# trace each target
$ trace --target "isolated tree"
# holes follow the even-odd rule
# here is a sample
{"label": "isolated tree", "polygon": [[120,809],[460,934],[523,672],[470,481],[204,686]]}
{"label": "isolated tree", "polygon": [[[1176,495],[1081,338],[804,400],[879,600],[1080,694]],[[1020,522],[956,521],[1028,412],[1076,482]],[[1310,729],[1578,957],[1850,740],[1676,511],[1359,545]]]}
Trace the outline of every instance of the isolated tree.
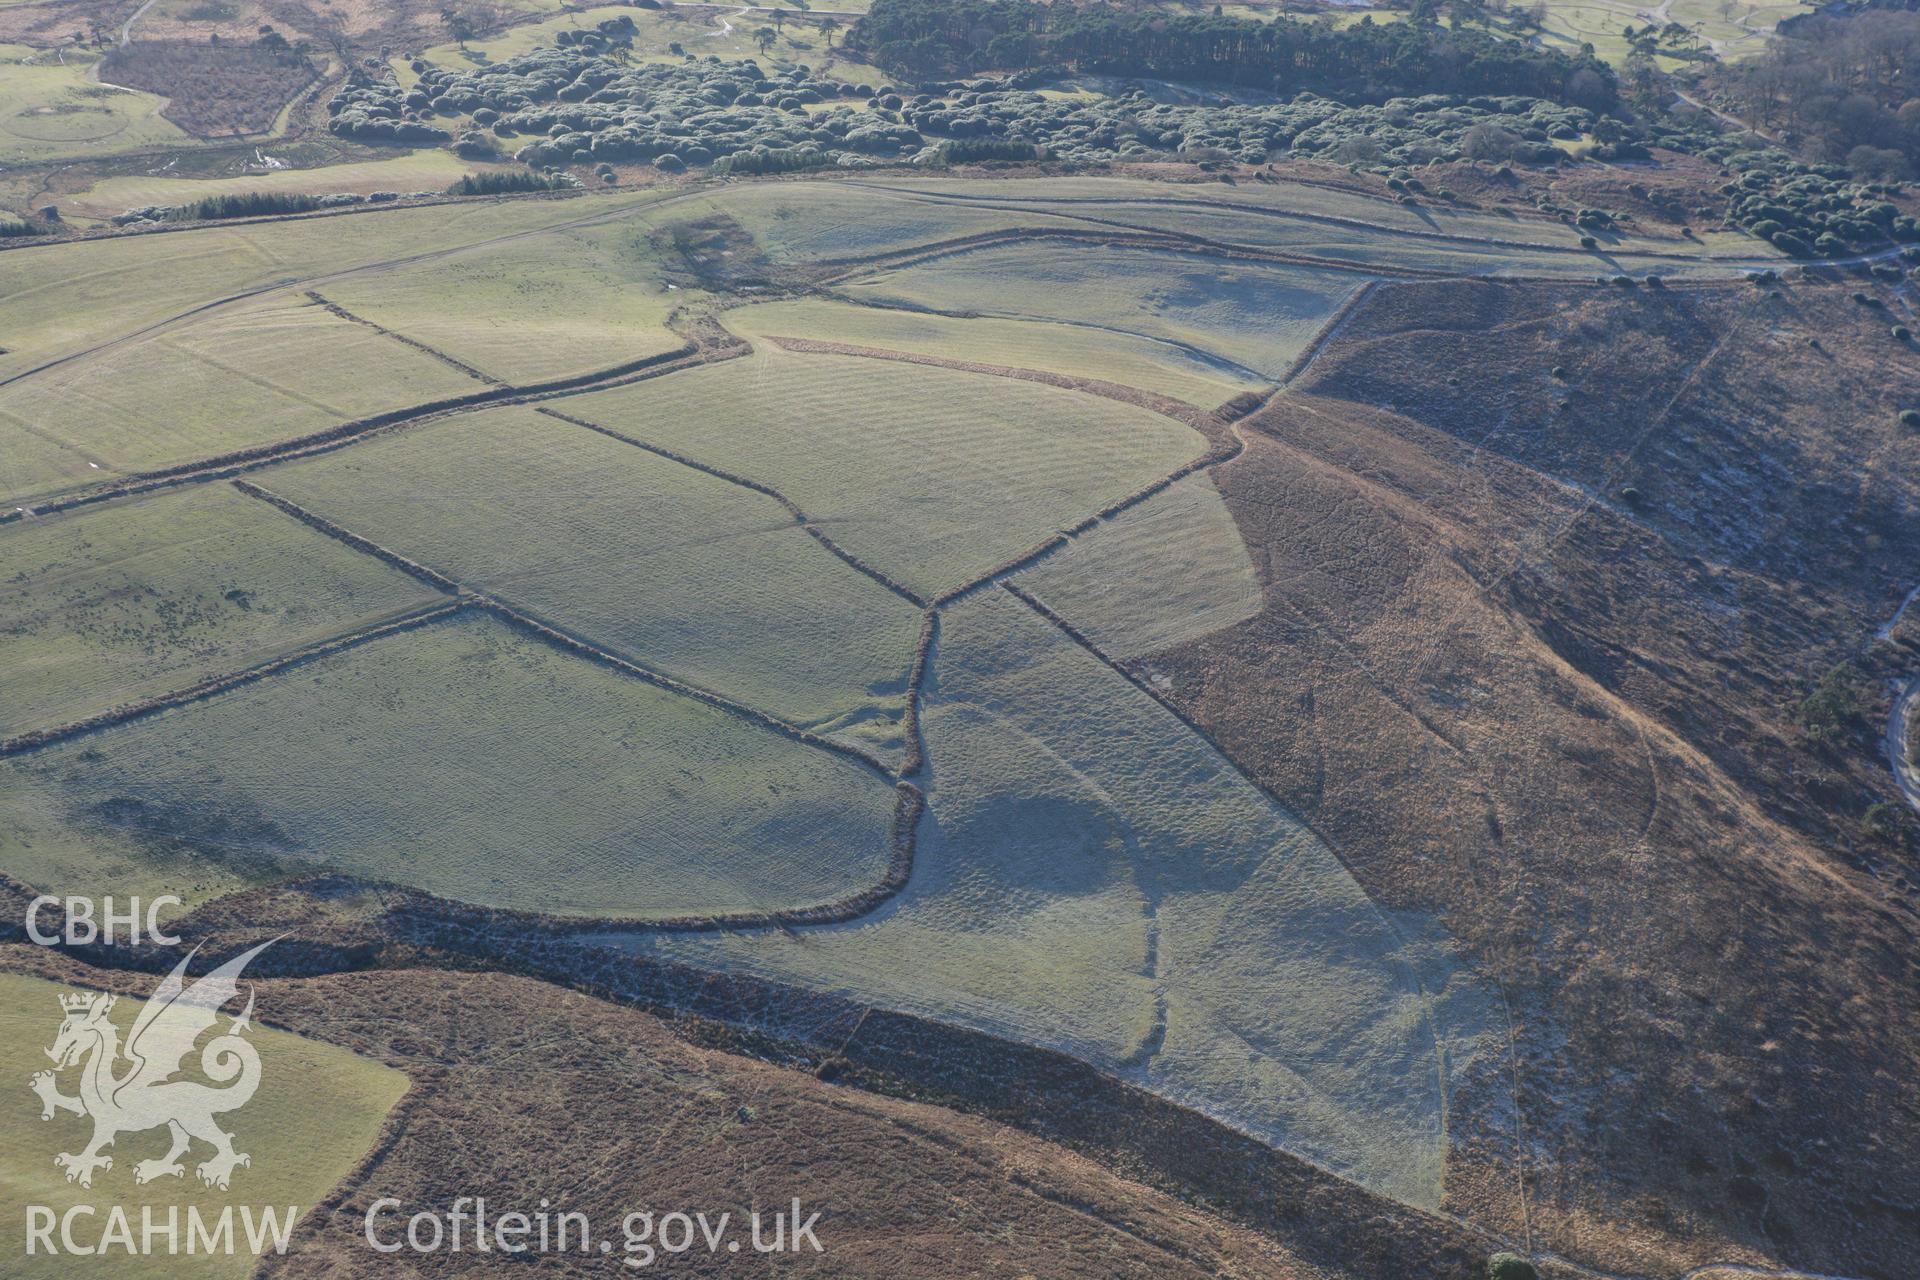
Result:
{"label": "isolated tree", "polygon": [[440,16],[449,34],[463,50],[466,46],[466,41],[476,34],[473,20],[465,14],[449,8],[441,11]]}
{"label": "isolated tree", "polygon": [[780,9],[775,9],[772,14],[772,18],[775,25],[779,30],[784,31],[785,11]]}
{"label": "isolated tree", "polygon": [[822,20],[819,25],[820,30],[824,33],[828,49],[832,49],[835,36],[841,27],[841,23],[835,18],[829,17]]}
{"label": "isolated tree", "polygon": [[753,33],[762,54],[766,54],[778,37],[778,33],[772,28],[764,26],[756,29]]}

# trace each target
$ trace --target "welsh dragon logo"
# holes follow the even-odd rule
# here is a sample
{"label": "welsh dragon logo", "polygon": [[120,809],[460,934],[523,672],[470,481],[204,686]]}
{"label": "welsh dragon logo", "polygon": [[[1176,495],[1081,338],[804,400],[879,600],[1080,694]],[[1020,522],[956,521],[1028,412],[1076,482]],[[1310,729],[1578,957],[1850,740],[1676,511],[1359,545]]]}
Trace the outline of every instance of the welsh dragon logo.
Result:
{"label": "welsh dragon logo", "polygon": [[[90,1188],[95,1170],[112,1170],[112,1157],[103,1153],[119,1135],[166,1126],[172,1141],[164,1158],[140,1160],[133,1168],[136,1183],[185,1175],[181,1160],[196,1139],[213,1147],[213,1154],[195,1169],[201,1182],[225,1191],[235,1167],[250,1165],[250,1157],[233,1149],[233,1138],[216,1124],[214,1116],[239,1109],[255,1095],[262,1074],[258,1052],[245,1038],[254,1009],[251,988],[244,1011],[201,1049],[197,1064],[209,1083],[179,1077],[198,1039],[217,1023],[220,1008],[237,995],[239,974],[267,943],[239,955],[187,987],[183,978],[193,953],[182,960],[162,982],[139,1014],[122,1049],[119,1032],[108,1017],[118,998],[105,993],[78,993],[59,997],[63,1018],[55,1043],[46,1051],[56,1067],[34,1074],[28,1083],[42,1101],[42,1120],[50,1120],[60,1111],[92,1118],[94,1135],[81,1152],[55,1155],[54,1164],[66,1171],[66,1180]],[[78,1066],[78,1097],[60,1093],[58,1075]]]}

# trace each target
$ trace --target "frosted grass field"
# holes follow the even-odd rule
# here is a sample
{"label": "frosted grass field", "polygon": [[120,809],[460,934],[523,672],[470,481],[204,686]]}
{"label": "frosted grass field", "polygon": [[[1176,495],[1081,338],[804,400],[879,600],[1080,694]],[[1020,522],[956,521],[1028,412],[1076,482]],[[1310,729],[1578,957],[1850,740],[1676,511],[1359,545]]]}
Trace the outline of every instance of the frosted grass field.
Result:
{"label": "frosted grass field", "polygon": [[[845,897],[880,880],[887,864],[894,789],[863,766],[550,646],[483,614],[470,613],[323,657],[274,678],[0,764],[0,866],[38,886],[113,885],[112,869],[162,884],[179,845],[204,851],[223,873],[267,878],[329,868],[424,889],[460,901],[563,914],[640,918],[808,906]],[[48,861],[65,843],[91,846],[98,877],[67,861]]]}
{"label": "frosted grass field", "polygon": [[329,455],[260,472],[258,483],[351,530],[632,660],[821,731],[860,725],[895,747],[921,611],[821,548],[773,499],[531,409],[512,407],[479,411]]}
{"label": "frosted grass field", "polygon": [[754,356],[568,399],[566,411],[771,485],[795,502],[840,544],[928,598],[972,580],[1083,517],[1205,452],[1207,442],[1192,428],[1149,410],[1071,391],[979,374],[846,356],[790,354],[763,343]]}
{"label": "frosted grass field", "polygon": [[434,589],[377,560],[358,554],[224,484],[177,491],[0,528],[0,715],[0,737],[78,720],[117,705],[188,686],[428,604],[441,597]]}

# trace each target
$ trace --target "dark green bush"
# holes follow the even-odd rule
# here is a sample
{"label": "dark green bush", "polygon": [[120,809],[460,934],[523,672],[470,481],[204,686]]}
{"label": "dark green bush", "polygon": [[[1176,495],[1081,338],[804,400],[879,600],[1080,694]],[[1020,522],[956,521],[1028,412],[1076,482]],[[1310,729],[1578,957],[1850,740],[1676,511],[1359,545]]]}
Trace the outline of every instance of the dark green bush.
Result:
{"label": "dark green bush", "polygon": [[1495,1254],[1488,1260],[1487,1271],[1489,1280],[1539,1280],[1537,1270],[1531,1262],[1518,1255],[1505,1251]]}
{"label": "dark green bush", "polygon": [[1857,686],[1857,673],[1852,663],[1843,661],[1829,670],[1796,708],[1792,716],[1811,744],[1824,747],[1837,743],[1848,729],[1858,723],[1861,715]]}

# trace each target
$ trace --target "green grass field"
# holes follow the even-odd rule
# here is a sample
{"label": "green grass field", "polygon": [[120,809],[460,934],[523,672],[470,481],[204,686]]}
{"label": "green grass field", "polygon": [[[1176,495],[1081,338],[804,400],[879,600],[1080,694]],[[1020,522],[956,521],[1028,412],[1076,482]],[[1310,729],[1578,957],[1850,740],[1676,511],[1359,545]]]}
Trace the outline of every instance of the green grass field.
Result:
{"label": "green grass field", "polygon": [[[880,84],[888,78],[875,68],[840,55],[837,35],[831,52],[824,34],[811,22],[800,17],[776,26],[768,14],[746,14],[723,10],[658,11],[613,5],[572,10],[553,17],[517,24],[497,37],[468,41],[464,48],[454,43],[437,44],[421,52],[423,57],[434,64],[461,70],[505,60],[554,44],[555,34],[566,29],[591,29],[608,18],[628,17],[637,25],[631,53],[635,62],[680,62],[683,55],[671,51],[673,43],[695,57],[717,56],[729,60],[750,59],[770,69],[797,64],[825,68],[835,77]],[[774,27],[778,35],[764,53],[752,32],[762,26]],[[415,78],[405,62],[396,60],[396,68],[405,83]],[[851,20],[841,19],[841,33]]]}
{"label": "green grass field", "polygon": [[[126,1211],[138,1244],[144,1205],[164,1224],[169,1207],[179,1210],[183,1253],[189,1205],[211,1224],[226,1206],[274,1207],[284,1217],[288,1206],[310,1211],[372,1147],[385,1117],[409,1087],[405,1074],[347,1050],[259,1025],[247,1034],[261,1061],[261,1083],[248,1105],[219,1117],[251,1164],[236,1170],[228,1192],[202,1186],[189,1163],[185,1175],[136,1185],[133,1166],[140,1160],[165,1156],[169,1141],[165,1129],[123,1134],[112,1146],[113,1169],[97,1173],[91,1189],[67,1183],[52,1161],[56,1153],[81,1151],[93,1129],[90,1120],[62,1112],[46,1123],[24,1082],[50,1065],[42,1050],[53,1043],[63,1016],[57,999],[74,988],[15,974],[0,974],[0,1069],[19,1095],[0,1115],[0,1186],[10,1207],[0,1218],[0,1254],[8,1259],[7,1274],[20,1280],[65,1280],[88,1271],[134,1280],[237,1279],[251,1273],[256,1259],[246,1250],[239,1209],[234,1210],[234,1232],[243,1242],[233,1255],[169,1257],[163,1251],[144,1257],[119,1250],[78,1263],[69,1255],[27,1257],[24,1204],[45,1205],[61,1216],[74,1205],[96,1205],[95,1214],[75,1219],[80,1242],[98,1241],[112,1204]],[[109,1016],[124,1038],[145,1002],[122,997]],[[205,1159],[212,1149],[198,1143],[184,1162]],[[60,1080],[64,1093],[74,1093],[74,1074]],[[270,1003],[261,1003],[258,1016],[272,1019]]]}
{"label": "green grass field", "polygon": [[439,349],[502,380],[522,385],[610,368],[677,347],[682,340],[664,326],[677,297],[667,289],[643,226],[619,226],[557,231],[522,244],[471,251],[389,271],[360,275],[326,288],[325,295],[351,311]]}
{"label": "green grass field", "polygon": [[0,778],[0,866],[33,886],[95,893],[168,888],[196,898],[182,846],[230,876],[259,879],[320,866],[411,885],[458,900],[567,914],[643,918],[799,906],[835,900],[879,881],[887,864],[894,789],[862,766],[532,639],[487,615],[472,614],[372,641],[204,701],[4,762]]}
{"label": "green grass field", "polygon": [[225,485],[212,484],[0,528],[0,559],[7,567],[0,585],[0,737],[76,720],[127,702],[194,684],[431,603],[439,593],[395,569],[351,550]]}
{"label": "green grass field", "polygon": [[633,660],[821,731],[860,725],[896,747],[905,680],[920,625],[919,610],[828,553],[772,499],[582,428],[516,406],[472,414],[255,476],[262,485],[361,534]]}
{"label": "green grass field", "polygon": [[758,247],[775,264],[792,264],[893,252],[934,241],[1016,227],[1078,225],[1045,212],[937,202],[842,181],[825,180],[800,183],[744,184],[729,187],[724,193],[682,206],[685,210],[731,217],[752,235]]}
{"label": "green grass field", "polygon": [[1412,1204],[1438,1205],[1446,1145],[1441,1037],[1456,1068],[1479,1049],[1490,1011],[1482,990],[1446,976],[1450,962],[1385,919],[1326,847],[1247,782],[1197,736],[1008,595],[996,590],[946,610],[924,720],[933,769],[914,879],[898,898],[859,922],[787,934],[626,941],[624,945],[706,965],[737,967],[971,1025],[1090,1058]]}
{"label": "green grass field", "polygon": [[1277,379],[1360,280],[1347,273],[1226,262],[1194,255],[1126,248],[1038,241],[963,252],[865,277],[844,286],[849,296],[886,305],[1081,325],[1171,344],[1199,363],[1226,362],[1245,379]]}
{"label": "green grass field", "polygon": [[1210,476],[1194,475],[1083,535],[1061,552],[1017,576],[1019,584],[1073,624],[1112,658],[1136,658],[1190,641],[1259,613],[1264,599],[1259,577],[1231,516]]}
{"label": "green grass field", "polygon": [[338,192],[369,193],[382,190],[410,193],[417,191],[440,192],[467,173],[499,170],[506,166],[462,159],[441,148],[406,151],[389,158],[303,169],[288,169],[224,178],[184,178],[155,175],[113,176],[60,200],[64,216],[69,214],[81,220],[106,218],[136,207],[185,205],[204,198],[257,192],[323,194]]}
{"label": "green grass field", "polygon": [[451,205],[396,207],[253,226],[215,226],[158,236],[134,236],[29,247],[0,254],[0,295],[8,300],[0,321],[0,379],[88,349],[225,298],[314,278],[331,288],[335,272],[363,269],[470,246],[504,245],[585,219],[622,218],[656,201],[659,193],[588,194],[565,200],[482,201]]}
{"label": "green grass field", "polygon": [[928,355],[951,360],[1040,370],[1134,386],[1208,408],[1265,385],[1264,381],[1199,358],[1179,347],[1134,336],[1068,324],[949,317],[811,298],[749,306],[729,311],[724,318],[729,329],[750,337],[799,337]]}
{"label": "green grass field", "polygon": [[57,493],[61,480],[85,480],[185,463],[245,447],[285,440],[377,412],[482,391],[485,385],[444,363],[363,326],[335,316],[298,295],[282,294],[208,315],[0,389],[0,468],[22,467],[22,477],[5,478],[12,503]]}
{"label": "green grass field", "polygon": [[[1777,23],[1788,16],[1809,11],[1813,6],[1797,0],[1675,0],[1667,10],[1667,20],[1688,27],[1700,35],[1702,44],[1726,62],[1760,52]],[[1600,57],[1619,67],[1632,50],[1622,33],[1624,27],[1645,28],[1652,19],[1653,10],[1622,0],[1546,0],[1546,16],[1538,42],[1546,47],[1575,52],[1582,43],[1591,43]],[[1680,60],[1664,57],[1659,60],[1669,70],[1688,65]]]}
{"label": "green grass field", "polygon": [[846,548],[928,597],[967,581],[1206,450],[1197,431],[1150,411],[1056,388],[982,375],[854,357],[788,354],[768,346],[754,356],[568,400],[567,411],[771,485],[785,493]]}
{"label": "green grass field", "polygon": [[12,165],[70,156],[95,156],[152,145],[196,146],[196,140],[158,114],[166,100],[151,94],[102,85],[89,76],[95,58],[78,50],[47,50],[0,44],[0,163]]}

